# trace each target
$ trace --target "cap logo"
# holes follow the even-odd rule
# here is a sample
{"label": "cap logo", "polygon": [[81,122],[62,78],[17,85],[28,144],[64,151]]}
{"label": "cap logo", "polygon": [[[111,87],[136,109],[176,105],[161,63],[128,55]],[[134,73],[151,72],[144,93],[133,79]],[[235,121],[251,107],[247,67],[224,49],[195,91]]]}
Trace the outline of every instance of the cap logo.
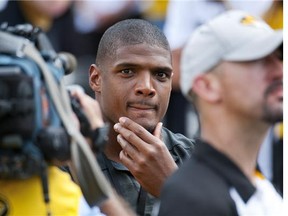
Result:
{"label": "cap logo", "polygon": [[248,16],[243,17],[240,22],[242,22],[240,23],[244,25],[251,26],[261,28],[268,29],[266,28],[270,28],[263,22],[262,22],[253,16],[249,15],[246,15]]}
{"label": "cap logo", "polygon": [[249,16],[246,16],[241,19],[241,23],[245,25],[252,25],[256,22],[256,18],[252,16],[248,15]]}

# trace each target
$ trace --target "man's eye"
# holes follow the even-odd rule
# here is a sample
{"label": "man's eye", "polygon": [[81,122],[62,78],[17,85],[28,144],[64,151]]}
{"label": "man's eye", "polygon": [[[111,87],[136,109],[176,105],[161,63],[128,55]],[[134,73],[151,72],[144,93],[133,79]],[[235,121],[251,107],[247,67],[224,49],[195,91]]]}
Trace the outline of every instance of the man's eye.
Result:
{"label": "man's eye", "polygon": [[133,73],[132,70],[128,69],[125,69],[121,70],[121,73],[124,74],[132,74]]}
{"label": "man's eye", "polygon": [[157,77],[158,77],[162,79],[169,78],[169,75],[167,73],[163,72],[159,72],[157,73]]}
{"label": "man's eye", "polygon": [[161,72],[160,71],[157,75],[162,78],[165,78],[167,75],[165,73]]}

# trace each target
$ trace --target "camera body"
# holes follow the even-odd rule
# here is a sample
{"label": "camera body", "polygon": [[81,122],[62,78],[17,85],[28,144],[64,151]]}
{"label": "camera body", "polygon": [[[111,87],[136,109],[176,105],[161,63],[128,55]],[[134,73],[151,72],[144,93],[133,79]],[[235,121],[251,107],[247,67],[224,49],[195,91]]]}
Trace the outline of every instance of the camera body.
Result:
{"label": "camera body", "polygon": [[[69,168],[72,178],[79,186],[89,206],[95,206],[111,195],[113,191],[96,160],[90,146],[84,136],[90,137],[93,143],[92,150],[97,151],[102,149],[108,138],[109,124],[92,132],[88,121],[78,101],[72,99],[62,81],[64,75],[72,72],[76,66],[76,60],[70,53],[56,53],[45,34],[40,29],[29,24],[23,24],[10,27],[2,23],[0,27],[0,178],[5,180],[16,179],[25,179],[35,175],[40,176],[45,203],[49,204],[49,200],[48,165],[60,166],[69,159]],[[78,116],[80,123],[80,131],[74,119],[74,113]]]}
{"label": "camera body", "polygon": [[[44,80],[41,70],[37,64],[31,59],[27,57],[23,57],[1,50],[1,42],[0,45],[0,178],[27,178],[41,172],[43,160],[50,162],[53,158],[62,161],[70,159],[70,142],[69,137],[62,124],[53,102],[47,90],[47,84]],[[16,36],[22,39],[25,38],[36,45],[43,47],[37,37],[43,33],[30,26],[19,25],[11,30],[7,28],[1,29],[0,33],[7,35]],[[55,63],[55,52],[48,43],[50,49],[42,48],[43,52],[39,51],[55,80],[59,83],[65,74],[65,70]]]}
{"label": "camera body", "polygon": [[[62,82],[63,76],[73,71],[76,66],[76,61],[70,53],[56,53],[45,34],[38,28],[28,24],[17,25],[12,27],[2,24],[0,28],[0,179],[25,179],[35,175],[40,176],[45,203],[49,203],[49,189],[47,168],[50,164],[59,167],[59,162],[70,161],[69,166],[73,180],[79,185],[87,202],[91,207],[101,202],[114,193],[100,168],[91,149],[84,136],[90,137],[93,143],[92,150],[97,151],[102,150],[108,139],[109,124],[92,132],[88,121],[78,101],[68,96],[69,92]],[[74,113],[78,116],[80,123],[80,131],[74,120]]]}

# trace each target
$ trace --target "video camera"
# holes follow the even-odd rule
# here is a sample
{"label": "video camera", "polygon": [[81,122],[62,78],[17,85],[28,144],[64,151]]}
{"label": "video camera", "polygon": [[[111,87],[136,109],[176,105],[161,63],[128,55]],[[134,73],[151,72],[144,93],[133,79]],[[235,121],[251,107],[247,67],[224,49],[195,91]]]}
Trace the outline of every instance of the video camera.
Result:
{"label": "video camera", "polygon": [[[72,160],[71,172],[73,177],[79,185],[89,205],[93,206],[108,196],[110,192],[110,185],[108,185],[83,135],[91,134],[89,123],[85,117],[77,100],[71,97],[62,80],[65,74],[71,73],[76,67],[76,59],[70,53],[56,53],[45,34],[41,29],[28,24],[9,26],[5,23],[0,26],[0,179],[24,179],[36,175],[41,176],[45,202],[49,202],[47,175],[47,167],[53,160],[62,161]],[[108,126],[98,129],[94,144],[103,146],[107,139]],[[72,111],[79,117],[82,134],[73,121]],[[93,188],[87,188],[87,185],[93,185]]]}

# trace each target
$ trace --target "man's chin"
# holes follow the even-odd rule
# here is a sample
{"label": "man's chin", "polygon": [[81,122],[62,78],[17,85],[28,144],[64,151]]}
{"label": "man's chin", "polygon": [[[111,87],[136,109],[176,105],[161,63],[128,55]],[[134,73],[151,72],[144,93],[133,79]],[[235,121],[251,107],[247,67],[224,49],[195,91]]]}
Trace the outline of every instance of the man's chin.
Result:
{"label": "man's chin", "polygon": [[146,119],[136,119],[138,120],[134,121],[143,127],[148,131],[151,133],[153,133],[155,129],[156,125],[152,122]]}
{"label": "man's chin", "polygon": [[267,110],[264,116],[264,120],[269,123],[274,124],[280,122],[284,121],[283,120],[283,109],[278,109],[280,110],[275,110],[271,111],[271,110],[269,111]]}

